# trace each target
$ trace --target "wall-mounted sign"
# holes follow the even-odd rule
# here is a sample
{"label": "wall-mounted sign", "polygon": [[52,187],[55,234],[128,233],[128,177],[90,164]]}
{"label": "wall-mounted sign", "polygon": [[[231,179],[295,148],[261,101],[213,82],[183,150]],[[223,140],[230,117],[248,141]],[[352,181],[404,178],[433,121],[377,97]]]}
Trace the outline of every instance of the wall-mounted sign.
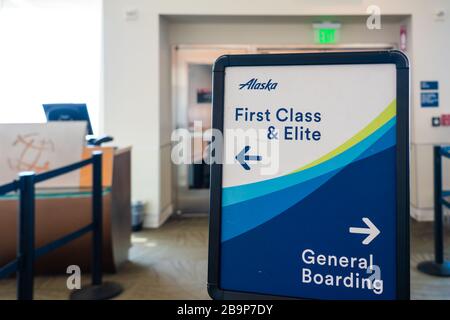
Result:
{"label": "wall-mounted sign", "polygon": [[421,86],[421,90],[438,90],[439,88],[438,81],[422,81],[420,82]]}
{"label": "wall-mounted sign", "polygon": [[212,101],[212,94],[211,89],[207,88],[199,88],[201,89],[197,89],[197,103],[211,103]]}
{"label": "wall-mounted sign", "polygon": [[[211,296],[218,299],[280,297],[327,299],[409,299],[409,199],[408,138],[409,68],[407,58],[398,51],[372,52],[266,55],[234,55],[220,57],[214,65],[213,127],[224,133],[227,144],[236,139],[234,148],[223,148],[223,158],[234,161],[212,165],[211,178],[210,240],[208,289]],[[277,146],[273,153],[267,152],[267,144],[275,141]],[[252,129],[262,133],[252,140]]]}
{"label": "wall-mounted sign", "polygon": [[421,95],[421,107],[438,107],[439,105],[439,93],[437,92],[422,92]]}
{"label": "wall-mounted sign", "polygon": [[421,94],[421,107],[439,107],[439,92],[438,94],[439,85],[438,81],[422,81],[420,82]]}

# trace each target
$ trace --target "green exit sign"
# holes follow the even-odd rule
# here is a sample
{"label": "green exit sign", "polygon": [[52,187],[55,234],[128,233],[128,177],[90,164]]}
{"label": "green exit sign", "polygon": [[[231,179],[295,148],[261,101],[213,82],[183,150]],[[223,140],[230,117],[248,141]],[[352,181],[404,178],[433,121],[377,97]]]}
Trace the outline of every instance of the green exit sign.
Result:
{"label": "green exit sign", "polygon": [[332,44],[336,43],[336,29],[319,29],[317,30],[318,34],[317,36],[318,40],[317,42],[321,44]]}
{"label": "green exit sign", "polygon": [[315,43],[322,44],[334,44],[338,41],[340,24],[334,23],[321,23],[319,24],[314,24],[314,33]]}

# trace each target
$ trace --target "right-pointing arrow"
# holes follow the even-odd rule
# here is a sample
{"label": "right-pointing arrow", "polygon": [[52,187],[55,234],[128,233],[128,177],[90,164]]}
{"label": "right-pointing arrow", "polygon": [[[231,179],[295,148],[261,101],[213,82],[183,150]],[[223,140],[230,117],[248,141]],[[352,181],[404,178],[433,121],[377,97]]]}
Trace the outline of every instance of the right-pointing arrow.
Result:
{"label": "right-pointing arrow", "polygon": [[368,228],[364,228],[350,227],[349,230],[350,233],[359,234],[365,234],[369,235],[362,241],[362,244],[367,245],[373,240],[380,234],[380,230],[371,222],[369,218],[363,217],[365,218],[362,218],[363,222],[367,225]]}

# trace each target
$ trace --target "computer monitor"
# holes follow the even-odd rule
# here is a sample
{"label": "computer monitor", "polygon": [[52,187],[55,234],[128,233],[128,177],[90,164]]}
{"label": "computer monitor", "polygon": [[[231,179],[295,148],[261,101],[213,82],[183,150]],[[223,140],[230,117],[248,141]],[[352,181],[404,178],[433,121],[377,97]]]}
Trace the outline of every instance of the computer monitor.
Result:
{"label": "computer monitor", "polygon": [[92,135],[93,133],[89,116],[86,104],[70,104],[66,103],[64,104],[43,104],[44,111],[46,115],[47,121],[87,121],[87,125],[88,135]]}

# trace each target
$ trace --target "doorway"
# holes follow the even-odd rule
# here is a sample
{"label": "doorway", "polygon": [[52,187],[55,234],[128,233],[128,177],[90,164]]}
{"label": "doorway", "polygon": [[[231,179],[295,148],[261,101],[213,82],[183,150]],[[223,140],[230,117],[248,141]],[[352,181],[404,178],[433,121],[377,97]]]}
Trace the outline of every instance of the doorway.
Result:
{"label": "doorway", "polygon": [[[245,48],[233,47],[183,46],[175,46],[173,50],[172,95],[174,120],[174,127],[188,130],[193,136],[191,143],[192,145],[200,143],[202,151],[197,150],[191,154],[191,164],[174,165],[173,171],[175,191],[175,211],[179,214],[206,214],[209,210],[209,165],[204,162],[203,158],[207,144],[201,141],[202,137],[197,135],[199,131],[203,132],[211,128],[212,100],[212,69],[214,61],[220,56],[226,54],[240,54],[249,52]],[[193,131],[198,132],[195,137]]]}

